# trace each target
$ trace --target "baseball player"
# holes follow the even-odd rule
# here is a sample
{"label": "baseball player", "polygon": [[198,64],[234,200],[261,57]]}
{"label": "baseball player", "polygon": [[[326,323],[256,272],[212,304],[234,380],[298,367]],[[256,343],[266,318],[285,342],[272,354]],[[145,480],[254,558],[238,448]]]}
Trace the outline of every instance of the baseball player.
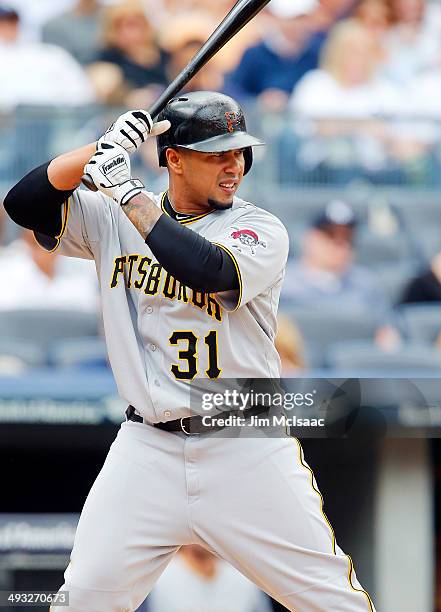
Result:
{"label": "baseball player", "polygon": [[[190,406],[192,380],[218,381],[237,378],[256,379],[279,378],[280,362],[274,346],[276,310],[288,252],[288,234],[279,219],[236,196],[236,191],[253,164],[253,147],[264,144],[247,133],[243,111],[232,98],[212,92],[196,92],[171,100],[154,126],[146,111],[125,112],[97,142],[60,156],[29,173],[8,193],[4,208],[17,223],[33,230],[38,242],[48,250],[58,249],[65,255],[95,260],[100,285],[105,331],[109,357],[120,394],[129,405],[124,422],[84,505],[62,591],[70,592],[69,608],[54,606],[53,611],[96,612],[125,612],[137,609],[180,546],[197,543],[227,561],[290,610],[301,612],[373,612],[373,602],[357,581],[351,559],[337,546],[334,533],[323,511],[323,500],[297,440],[286,436],[232,437],[219,419],[207,427],[201,406]],[[152,135],[158,136],[159,164],[168,168],[169,191],[158,195],[148,192],[140,181],[131,175],[130,154]],[[77,189],[84,171],[98,191]],[[242,411],[245,419],[254,414],[253,408]],[[229,415],[221,406],[216,414]]]}

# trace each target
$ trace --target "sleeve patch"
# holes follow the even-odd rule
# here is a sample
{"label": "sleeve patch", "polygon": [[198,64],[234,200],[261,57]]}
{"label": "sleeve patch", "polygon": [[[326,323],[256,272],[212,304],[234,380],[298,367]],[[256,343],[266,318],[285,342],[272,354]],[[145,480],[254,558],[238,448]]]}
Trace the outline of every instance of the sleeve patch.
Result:
{"label": "sleeve patch", "polygon": [[232,247],[242,252],[241,246],[245,247],[250,249],[251,255],[255,256],[257,248],[267,248],[267,243],[260,240],[258,234],[254,230],[250,229],[241,229],[236,227],[232,227],[233,231],[231,234],[231,238],[236,241],[238,241],[237,244],[233,244]]}

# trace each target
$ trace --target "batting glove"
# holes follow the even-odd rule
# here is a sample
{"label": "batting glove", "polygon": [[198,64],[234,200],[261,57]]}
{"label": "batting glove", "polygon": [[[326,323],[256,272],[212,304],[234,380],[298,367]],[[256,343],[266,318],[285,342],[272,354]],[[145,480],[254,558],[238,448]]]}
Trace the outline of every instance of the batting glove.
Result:
{"label": "batting glove", "polygon": [[108,142],[105,142],[99,145],[99,148],[89,161],[84,170],[88,179],[92,181],[96,188],[122,206],[128,203],[130,199],[139,194],[144,188],[143,183],[137,179],[131,179],[131,167],[129,154],[123,147],[117,144]]}
{"label": "batting glove", "polygon": [[167,120],[158,122],[154,124],[150,115],[146,111],[140,110],[125,112],[116,120],[98,140],[97,150],[102,143],[108,142],[115,143],[123,147],[127,152],[132,153],[151,136],[157,136],[163,133],[169,129],[171,124]]}

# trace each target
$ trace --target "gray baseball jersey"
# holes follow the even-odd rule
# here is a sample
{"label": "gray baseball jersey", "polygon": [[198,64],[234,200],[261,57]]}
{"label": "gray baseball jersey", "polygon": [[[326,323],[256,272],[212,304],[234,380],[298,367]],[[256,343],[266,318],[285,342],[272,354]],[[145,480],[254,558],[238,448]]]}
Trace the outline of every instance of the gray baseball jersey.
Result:
{"label": "gray baseball jersey", "polygon": [[[139,422],[124,422],[84,505],[62,591],[69,591],[69,611],[104,610],[119,612],[137,609],[179,547],[193,542],[214,551],[291,610],[337,610],[341,612],[374,612],[372,602],[357,580],[351,559],[339,548],[323,509],[323,500],[298,442],[286,436],[247,438],[175,435]],[[180,221],[232,253],[240,278],[240,291],[235,295],[203,295],[181,285],[162,268],[122,209],[101,194],[76,191],[63,211],[65,231],[59,240],[64,254],[95,259],[101,286],[102,304],[109,355],[121,396],[151,422],[189,416],[190,380],[200,379],[278,377],[279,361],[274,345],[276,309],[288,251],[288,237],[282,224],[270,214],[237,198],[231,210],[217,211],[195,217],[179,216]],[[164,196],[148,195],[169,214],[176,217]],[[63,608],[55,605],[52,612],[63,612]]]}
{"label": "gray baseball jersey", "polygon": [[63,231],[58,238],[61,254],[95,260],[100,285],[105,332],[109,357],[120,395],[151,423],[189,416],[190,381],[197,378],[277,378],[280,374],[280,362],[274,343],[278,302],[287,258],[289,241],[286,229],[276,217],[252,204],[235,197],[232,209],[193,216],[175,214],[164,195],[147,194],[163,211],[222,248],[233,257],[240,281],[240,291],[220,294],[205,294],[188,288],[172,277],[158,262],[136,229],[119,206],[104,194],[76,190],[63,209]]}

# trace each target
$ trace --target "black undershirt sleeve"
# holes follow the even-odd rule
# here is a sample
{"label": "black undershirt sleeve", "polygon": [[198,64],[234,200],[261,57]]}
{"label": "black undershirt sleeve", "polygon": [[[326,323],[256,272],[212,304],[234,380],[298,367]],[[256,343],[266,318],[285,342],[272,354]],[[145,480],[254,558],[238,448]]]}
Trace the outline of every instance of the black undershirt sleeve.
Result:
{"label": "black undershirt sleeve", "polygon": [[19,225],[50,237],[58,236],[62,228],[61,206],[70,196],[74,190],[68,191],[59,191],[49,182],[47,171],[50,161],[33,170],[18,182],[9,192],[4,201],[4,208],[13,221]]}
{"label": "black undershirt sleeve", "polygon": [[[161,265],[176,279],[190,288],[208,293],[214,293],[239,289],[238,273],[231,257],[221,248],[167,216],[163,214],[148,237],[146,242]],[[58,236],[62,228],[61,206],[74,191],[60,191],[54,188],[48,179],[47,172],[50,161],[33,170],[18,182],[9,192],[4,201],[4,208],[13,221],[22,226],[45,236],[53,237]]]}
{"label": "black undershirt sleeve", "polygon": [[147,238],[146,243],[161,265],[178,281],[192,289],[209,293],[214,293],[239,289],[239,282],[237,270],[232,258],[221,248],[163,213]]}

